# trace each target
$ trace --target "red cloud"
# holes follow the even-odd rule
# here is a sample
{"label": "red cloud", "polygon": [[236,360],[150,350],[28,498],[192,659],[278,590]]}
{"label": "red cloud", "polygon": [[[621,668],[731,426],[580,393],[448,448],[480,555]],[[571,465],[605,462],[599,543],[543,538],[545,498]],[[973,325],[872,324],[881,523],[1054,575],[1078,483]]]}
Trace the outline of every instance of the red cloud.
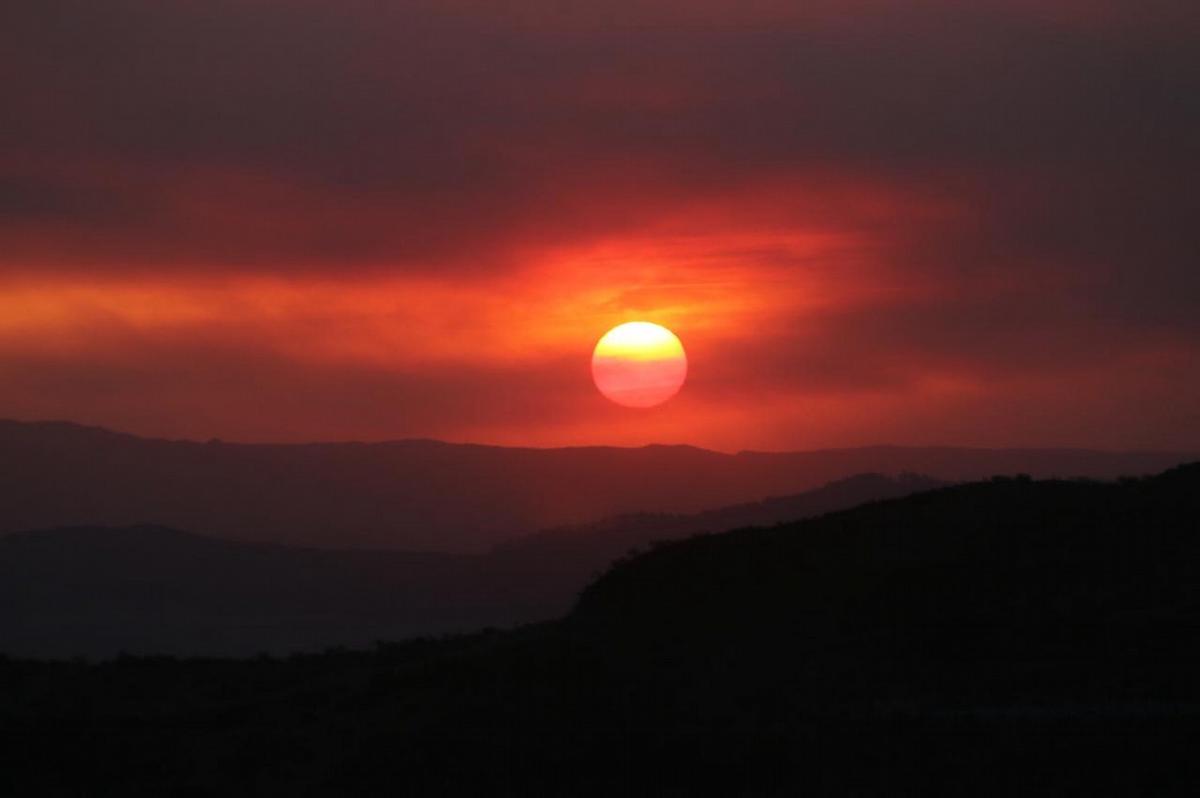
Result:
{"label": "red cloud", "polygon": [[[64,417],[168,434],[303,438],[426,435],[535,443],[664,440],[775,448],[855,441],[1197,445],[1198,345],[1194,232],[1200,62],[1195,4],[1160,3],[1131,12],[1120,3],[753,3],[546,4],[414,3],[217,2],[185,5],[119,0],[107,4],[10,2],[0,15],[14,45],[3,53],[5,125],[0,154],[0,416]],[[605,329],[633,317],[665,322],[683,337],[693,364],[688,390],[669,406],[634,419],[599,399],[586,376],[591,345]]]}

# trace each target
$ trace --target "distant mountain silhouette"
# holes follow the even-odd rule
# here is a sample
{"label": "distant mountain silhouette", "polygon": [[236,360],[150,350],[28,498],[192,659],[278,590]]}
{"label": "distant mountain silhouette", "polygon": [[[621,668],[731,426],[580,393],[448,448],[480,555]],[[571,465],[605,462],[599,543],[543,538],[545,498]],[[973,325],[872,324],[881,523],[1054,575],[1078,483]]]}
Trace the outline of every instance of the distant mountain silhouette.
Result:
{"label": "distant mountain silhouette", "polygon": [[635,547],[733,527],[792,520],[935,487],[941,483],[911,474],[898,479],[864,474],[806,493],[689,516],[638,515],[615,518],[591,526],[549,530],[508,544],[486,555],[419,554],[390,551],[328,550],[223,541],[162,527],[78,527],[17,533],[0,538],[0,653],[46,656],[113,656],[121,652],[166,654],[245,655],[319,649],[334,645],[365,646],[377,640],[467,631],[556,618],[566,614],[582,588],[615,559]]}
{"label": "distant mountain silhouette", "polygon": [[0,420],[0,532],[83,525],[163,525],[238,540],[336,548],[381,548],[478,553],[529,531],[634,512],[689,513],[806,490],[855,474],[916,472],[947,481],[976,479],[999,473],[1107,478],[1156,472],[1189,458],[1174,453],[1111,453],[1076,450],[991,450],[885,447],[789,453],[720,453],[683,446],[651,446],[633,449],[598,447],[531,449],[452,444],[423,440],[370,444],[247,445],[146,439],[62,422],[25,423]]}
{"label": "distant mountain silhouette", "polygon": [[1200,467],[1199,463],[1152,478],[1109,484],[1007,478],[940,489],[786,525],[690,538],[620,562],[587,589],[574,612],[562,621],[514,630],[275,660],[213,661],[128,658],[101,665],[0,660],[0,794],[368,794],[391,788],[415,795],[1096,795],[1195,795],[1200,769],[1194,746],[1200,730]]}

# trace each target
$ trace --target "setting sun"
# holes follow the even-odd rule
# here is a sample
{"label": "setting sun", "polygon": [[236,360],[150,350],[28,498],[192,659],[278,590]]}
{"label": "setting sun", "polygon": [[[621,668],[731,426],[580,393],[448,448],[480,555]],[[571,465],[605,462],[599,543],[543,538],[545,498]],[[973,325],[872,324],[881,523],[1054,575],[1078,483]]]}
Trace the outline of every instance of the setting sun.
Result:
{"label": "setting sun", "polygon": [[593,353],[592,372],[597,387],[604,396],[617,403],[629,407],[645,408],[661,404],[675,395],[683,385],[687,374],[687,358],[680,340],[669,330],[659,325],[647,322],[636,321],[619,325],[608,332],[598,342]]}

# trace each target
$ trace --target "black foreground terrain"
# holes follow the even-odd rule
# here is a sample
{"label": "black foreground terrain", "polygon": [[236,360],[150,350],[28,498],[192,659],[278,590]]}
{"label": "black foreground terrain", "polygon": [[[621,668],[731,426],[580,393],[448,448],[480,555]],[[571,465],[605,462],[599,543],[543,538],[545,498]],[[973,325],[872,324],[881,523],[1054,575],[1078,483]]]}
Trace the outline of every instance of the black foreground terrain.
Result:
{"label": "black foreground terrain", "polygon": [[588,588],[565,620],[511,631],[383,645],[372,651],[239,660],[124,659],[103,663],[0,661],[0,794],[7,795],[630,795],[1195,794],[1200,714],[1200,464],[1149,478],[1112,484],[1004,479],[947,488],[787,525],[697,537],[621,562]]}

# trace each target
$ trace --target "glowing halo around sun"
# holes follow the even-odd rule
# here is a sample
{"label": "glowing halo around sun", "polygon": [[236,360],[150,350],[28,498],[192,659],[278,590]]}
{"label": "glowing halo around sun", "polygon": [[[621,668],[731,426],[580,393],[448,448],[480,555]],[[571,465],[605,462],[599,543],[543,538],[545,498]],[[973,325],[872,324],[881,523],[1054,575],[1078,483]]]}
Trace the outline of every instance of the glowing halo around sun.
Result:
{"label": "glowing halo around sun", "polygon": [[641,321],[635,321],[622,324],[608,331],[597,343],[592,356],[592,371],[594,382],[601,393],[613,402],[627,407],[646,408],[661,404],[674,396],[681,388],[687,376],[687,358],[680,340],[669,330],[659,325]]}

